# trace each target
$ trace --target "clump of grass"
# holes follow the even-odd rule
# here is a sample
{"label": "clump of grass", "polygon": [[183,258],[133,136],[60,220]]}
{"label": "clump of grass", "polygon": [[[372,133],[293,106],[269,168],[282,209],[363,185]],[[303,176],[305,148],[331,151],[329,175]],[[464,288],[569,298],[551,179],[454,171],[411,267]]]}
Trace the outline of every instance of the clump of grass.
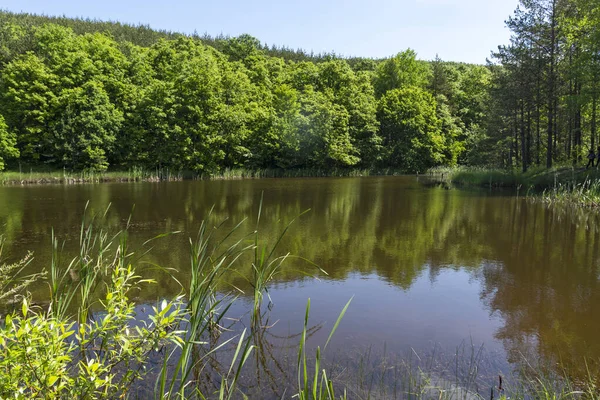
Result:
{"label": "clump of grass", "polygon": [[28,171],[6,171],[0,172],[0,184],[8,185],[49,184],[73,184],[88,183],[121,182],[158,181],[163,180],[174,181],[183,179],[183,173],[177,171],[173,172],[168,169],[153,170],[149,170],[138,167],[134,167],[127,170],[121,171],[77,171],[57,170],[39,171],[35,172],[31,169]]}
{"label": "clump of grass", "polygon": [[383,176],[396,175],[402,175],[401,171],[390,168],[385,169],[365,168],[303,168],[281,169],[277,168],[265,169],[253,169],[237,168],[231,169],[227,168],[222,171],[212,174],[202,175],[201,179],[231,180],[242,179],[281,178],[305,178],[328,177],[363,177],[379,175]]}
{"label": "clump of grass", "polygon": [[402,175],[402,171],[391,168],[376,169],[372,168],[302,168],[283,169],[279,168],[260,168],[256,169],[236,168],[226,168],[220,171],[209,173],[184,170],[173,170],[168,168],[150,169],[139,167],[133,167],[127,170],[119,171],[80,171],[54,170],[4,171],[0,173],[0,184],[7,185],[48,184],[68,184],[118,182],[135,182],[148,181],[152,182],[165,181],[198,180],[230,180],[276,178],[344,177],[363,177],[375,175],[385,176],[390,175]]}
{"label": "clump of grass", "polygon": [[[186,320],[181,322],[181,328],[186,332],[180,349],[174,349],[164,362],[157,385],[157,392],[164,398],[203,398],[203,383],[200,378],[213,359],[212,355],[232,342],[235,337],[219,343],[220,334],[223,330],[222,321],[237,298],[235,294],[218,295],[218,288],[224,274],[233,272],[236,261],[246,252],[252,250],[253,246],[243,245],[242,239],[227,247],[224,242],[240,228],[241,222],[220,240],[216,240],[214,236],[224,224],[222,223],[213,229],[209,229],[208,223],[203,220],[196,241],[190,241],[191,251],[191,280],[186,292],[187,303],[185,307]],[[253,349],[244,329],[237,337],[238,341],[234,355],[229,367],[221,376],[221,384],[218,391],[220,400],[233,398],[241,370]],[[175,360],[174,368],[169,368],[169,360]]]}
{"label": "clump of grass", "polygon": [[544,191],[542,195],[542,201],[550,205],[569,206],[580,206],[594,208],[600,207],[600,180],[592,180],[581,183],[571,184],[558,184],[551,189]]}
{"label": "clump of grass", "polygon": [[[222,236],[220,232],[225,222],[213,227],[206,221],[202,222],[196,241],[190,241],[191,279],[180,295],[171,300],[163,300],[146,319],[137,319],[130,293],[142,285],[156,283],[137,276],[133,264],[141,257],[128,248],[126,231],[111,233],[101,227],[108,210],[104,214],[86,219],[81,224],[78,255],[65,264],[58,240],[52,237],[53,253],[49,286],[50,301],[45,305],[32,306],[30,301],[24,299],[21,313],[7,315],[7,323],[0,327],[0,393],[7,394],[15,390],[33,398],[46,392],[55,397],[100,398],[130,394],[151,376],[155,377],[154,394],[161,398],[207,398],[232,399],[242,395],[237,387],[242,370],[264,331],[258,321],[250,331],[230,332],[224,323],[228,312],[238,298],[240,291],[234,288],[230,293],[222,293],[224,276],[235,272],[244,255],[254,252],[255,296],[260,300],[288,255],[277,257],[273,256],[281,238],[272,245],[259,242],[256,232],[252,243],[245,234],[239,239],[233,238],[244,220]],[[222,365],[215,355],[225,349],[232,355],[229,364]],[[150,359],[162,359],[157,370],[149,367]],[[256,301],[254,315],[260,315],[260,301]],[[20,335],[24,328],[28,336]],[[49,364],[45,360],[58,360]]]}
{"label": "clump of grass", "polygon": [[515,187],[524,184],[524,179],[518,172],[496,169],[491,169],[472,167],[457,167],[455,168],[438,168],[430,171],[430,175],[438,176],[447,181],[457,185],[466,186],[491,187]]}
{"label": "clump of grass", "polygon": [[[322,356],[320,346],[316,349],[314,369],[312,371],[312,377],[308,367],[306,348],[306,342],[310,309],[310,299],[308,299],[305,314],[304,323],[298,350],[297,369],[298,367],[298,393],[297,397],[301,400],[336,400],[334,382],[328,377],[326,369],[321,367],[322,361]],[[333,326],[328,338],[324,346],[324,350],[326,349],[348,308],[352,300],[351,298],[342,310]],[[343,394],[338,398],[344,400],[348,397],[345,390]]]}
{"label": "clump of grass", "polygon": [[521,189],[525,190],[530,198],[539,199],[545,203],[551,205],[596,208],[600,206],[600,172],[597,168],[588,170],[569,167],[557,167],[549,170],[541,168],[533,168],[525,173],[513,171],[466,167],[458,167],[456,168],[438,168],[431,170],[430,174],[438,179],[458,185],[463,186],[488,187],[492,188],[503,187],[515,188],[518,194]]}
{"label": "clump of grass", "polygon": [[521,187],[541,190],[554,188],[559,185],[569,185],[571,186],[600,180],[600,171],[594,168],[589,170],[567,166],[560,166],[549,169],[538,167],[533,167],[524,173],[518,170],[498,169],[479,167],[441,167],[435,168],[429,171],[430,175],[458,185],[488,187]]}

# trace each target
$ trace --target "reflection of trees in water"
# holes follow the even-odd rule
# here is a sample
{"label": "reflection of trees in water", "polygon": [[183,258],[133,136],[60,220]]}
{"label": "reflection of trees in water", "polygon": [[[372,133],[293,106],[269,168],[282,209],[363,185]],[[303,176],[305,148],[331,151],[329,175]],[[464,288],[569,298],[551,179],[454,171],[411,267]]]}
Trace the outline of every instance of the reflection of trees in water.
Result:
{"label": "reflection of trees in water", "polygon": [[[298,221],[284,238],[279,249],[314,261],[327,271],[331,279],[343,279],[351,273],[377,274],[404,290],[409,290],[415,279],[426,271],[434,282],[442,269],[467,268],[482,281],[482,299],[492,313],[500,314],[506,323],[497,335],[515,358],[521,348],[534,344],[537,354],[544,359],[561,359],[581,366],[584,355],[600,358],[600,343],[594,338],[600,330],[600,295],[598,263],[598,216],[591,213],[568,213],[511,197],[449,190],[439,186],[425,190],[411,178],[309,179],[134,184],[64,187],[0,188],[0,225],[9,239],[12,253],[17,256],[33,249],[37,261],[36,268],[49,265],[49,232],[53,226],[61,237],[67,237],[66,252],[73,251],[86,200],[92,210],[103,210],[110,202],[109,224],[116,227],[126,221],[134,205],[130,242],[133,248],[158,233],[177,230],[183,233],[157,241],[145,261],[178,270],[178,277],[185,282],[189,260],[189,237],[195,235],[201,221],[212,206],[214,222],[229,218],[231,226],[246,218],[246,234],[254,227],[261,192],[264,196],[261,237],[272,241],[291,220],[307,209],[312,210]],[[179,286],[148,265],[145,273],[158,280],[159,284],[139,294],[140,299],[153,300],[179,293]],[[228,284],[252,294],[246,277],[251,274],[251,263],[241,259],[236,274],[231,274]],[[281,281],[293,281],[306,278],[297,271],[304,269],[304,263],[291,260],[278,276]]]}
{"label": "reflection of trees in water", "polygon": [[24,191],[7,191],[13,188],[3,188],[4,193],[0,194],[0,235],[4,236],[5,240],[5,249],[9,251],[13,242],[17,239],[17,233],[21,231],[22,229],[23,210],[22,203],[24,199]]}
{"label": "reflection of trees in water", "polygon": [[494,218],[500,232],[490,231],[485,241],[495,244],[497,254],[504,255],[501,264],[485,263],[481,269],[483,286],[482,298],[492,311],[501,314],[505,325],[497,332],[497,337],[504,341],[509,355],[513,361],[519,361],[531,345],[535,346],[535,355],[544,362],[558,362],[573,374],[585,374],[585,358],[589,359],[591,365],[597,367],[596,360],[600,359],[600,344],[597,339],[597,334],[600,330],[600,288],[598,270],[598,230],[577,226],[577,220],[570,220],[558,211],[522,202],[513,201],[506,211],[511,218]]}

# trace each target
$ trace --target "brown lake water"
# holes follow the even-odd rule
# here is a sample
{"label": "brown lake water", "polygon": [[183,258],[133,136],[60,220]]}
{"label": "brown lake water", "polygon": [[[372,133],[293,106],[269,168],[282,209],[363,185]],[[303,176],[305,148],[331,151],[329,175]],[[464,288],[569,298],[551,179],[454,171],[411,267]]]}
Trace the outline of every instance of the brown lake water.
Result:
{"label": "brown lake water", "polygon": [[[277,322],[270,332],[278,338],[301,330],[307,298],[312,302],[311,322],[325,326],[309,340],[321,345],[343,306],[353,297],[352,303],[335,336],[331,351],[365,355],[365,350],[394,355],[444,353],[450,358],[465,343],[476,348],[483,344],[491,375],[506,371],[526,356],[555,366],[558,361],[576,374],[583,373],[585,359],[596,372],[600,355],[600,220],[594,212],[554,209],[517,197],[511,192],[467,191],[446,188],[415,177],[373,177],[369,178],[278,179],[230,181],[200,181],[62,186],[0,187],[0,233],[6,237],[5,256],[17,258],[32,250],[35,256],[31,271],[49,267],[51,230],[63,241],[65,254],[75,251],[85,205],[89,201],[88,213],[102,212],[110,205],[107,220],[116,230],[132,215],[128,238],[133,248],[156,235],[177,230],[181,233],[158,239],[146,260],[178,271],[184,281],[189,264],[189,237],[195,237],[201,222],[213,207],[212,221],[228,220],[227,227],[248,219],[242,230],[253,231],[262,193],[265,193],[260,230],[262,237],[273,240],[289,222],[305,211],[291,226],[279,247],[283,251],[309,259],[325,270],[329,275],[305,276],[316,271],[299,260],[289,260],[269,292],[274,304],[269,319]],[[180,290],[174,281],[158,277],[159,283],[140,292],[139,302],[150,303],[179,294]],[[249,285],[242,276],[251,270],[243,266],[230,283],[248,293],[233,312],[244,313],[243,308],[251,303]],[[42,302],[47,287],[40,285],[33,288],[33,296]],[[147,275],[157,274],[148,268]]]}

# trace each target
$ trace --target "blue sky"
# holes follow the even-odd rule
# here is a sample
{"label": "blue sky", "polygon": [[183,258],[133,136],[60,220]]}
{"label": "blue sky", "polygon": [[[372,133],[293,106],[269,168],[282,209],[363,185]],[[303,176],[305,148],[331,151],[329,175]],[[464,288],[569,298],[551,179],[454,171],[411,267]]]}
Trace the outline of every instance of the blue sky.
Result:
{"label": "blue sky", "polygon": [[510,35],[503,23],[517,6],[518,0],[305,0],[212,0],[181,0],[177,1],[141,0],[2,0],[0,8],[15,11],[82,17],[148,24],[152,27],[189,33],[196,31],[200,33],[234,35],[248,33],[269,44],[276,44],[318,52],[331,51],[348,56],[386,57],[410,47],[416,51],[421,59],[433,59],[437,53],[444,60],[484,63],[490,52],[508,41]]}

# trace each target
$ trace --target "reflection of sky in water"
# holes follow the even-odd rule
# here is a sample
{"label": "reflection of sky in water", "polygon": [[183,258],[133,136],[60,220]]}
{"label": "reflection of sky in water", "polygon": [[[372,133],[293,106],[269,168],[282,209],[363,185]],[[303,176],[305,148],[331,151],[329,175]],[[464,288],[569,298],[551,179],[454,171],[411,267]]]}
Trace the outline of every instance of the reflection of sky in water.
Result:
{"label": "reflection of sky in water", "polygon": [[352,301],[331,345],[340,349],[370,344],[383,348],[384,342],[390,351],[405,352],[410,346],[419,351],[429,352],[435,343],[446,349],[454,348],[464,340],[472,340],[476,344],[484,343],[488,351],[501,349],[501,344],[494,339],[494,333],[501,324],[500,319],[492,317],[480,301],[480,283],[465,271],[444,270],[433,283],[425,272],[416,279],[409,291],[402,290],[375,275],[364,276],[353,274],[343,281],[324,280],[282,285],[270,290],[275,305],[270,319],[280,321],[275,330],[282,334],[287,332],[287,322],[291,324],[292,332],[301,326],[304,315],[303,306],[307,298],[311,298],[311,311],[310,322],[315,323],[326,322],[325,326],[315,337],[315,342],[324,342],[339,313],[351,297]]}

